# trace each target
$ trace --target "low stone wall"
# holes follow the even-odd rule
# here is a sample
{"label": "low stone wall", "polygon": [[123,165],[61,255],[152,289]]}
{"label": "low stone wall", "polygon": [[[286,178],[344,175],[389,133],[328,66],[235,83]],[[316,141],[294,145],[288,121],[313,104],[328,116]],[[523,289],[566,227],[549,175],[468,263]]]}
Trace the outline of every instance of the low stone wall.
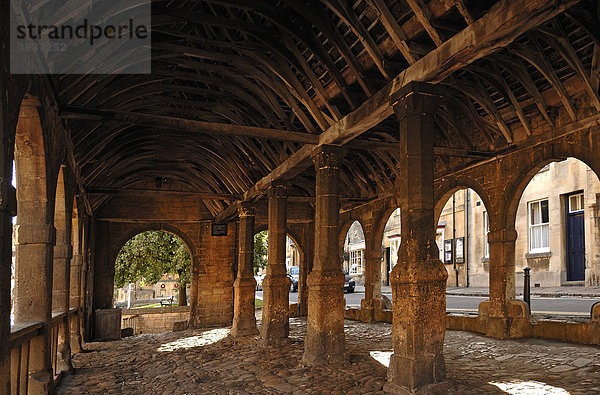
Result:
{"label": "low stone wall", "polygon": [[[527,338],[531,337],[550,340],[556,340],[575,343],[593,345],[600,345],[600,302],[595,304],[592,310],[591,319],[581,322],[573,320],[547,319],[533,319],[522,310],[522,302],[518,301],[513,307],[514,317],[511,317],[510,338]],[[486,325],[488,304],[481,303],[478,315],[460,314],[447,314],[446,319],[446,329],[466,331],[484,334],[490,328]],[[352,308],[345,310],[345,318],[365,322],[375,321],[392,323],[392,310],[378,309],[371,310]]]}
{"label": "low stone wall", "polygon": [[183,307],[168,307],[140,309],[122,309],[122,324],[121,328],[133,328],[134,335],[149,333],[157,333],[173,331],[175,323],[181,321],[189,321],[190,315],[190,309],[187,305]]}

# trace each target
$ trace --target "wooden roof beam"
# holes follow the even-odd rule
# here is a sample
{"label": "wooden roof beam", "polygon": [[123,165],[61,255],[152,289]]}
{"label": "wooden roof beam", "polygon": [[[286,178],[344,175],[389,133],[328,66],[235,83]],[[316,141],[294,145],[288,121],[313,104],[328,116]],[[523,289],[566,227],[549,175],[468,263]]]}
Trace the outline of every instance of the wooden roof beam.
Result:
{"label": "wooden roof beam", "polygon": [[108,120],[112,120],[124,122],[134,125],[144,126],[156,129],[161,129],[221,135],[229,135],[253,137],[310,144],[314,144],[318,142],[318,136],[300,132],[286,131],[259,127],[221,123],[207,122],[174,117],[121,111],[103,110],[72,106],[66,106],[61,109],[61,117],[65,119],[81,119],[103,121]]}
{"label": "wooden roof beam", "polygon": [[222,193],[200,192],[171,190],[147,189],[110,188],[86,187],[85,192],[88,196],[93,195],[106,195],[129,196],[158,196],[162,197],[177,196],[188,196],[203,199],[226,200],[240,200],[241,195]]}
{"label": "wooden roof beam", "polygon": [[412,65],[416,62],[416,58],[412,54],[406,42],[408,40],[398,23],[395,16],[392,13],[387,6],[385,0],[373,0],[373,4],[379,15],[379,19],[386,30],[408,63]]}
{"label": "wooden roof beam", "polygon": [[[319,135],[319,145],[330,144],[342,145],[355,138],[394,113],[389,100],[391,95],[413,81],[440,82],[457,70],[508,45],[522,34],[557,15],[579,1],[577,0],[563,0],[556,2],[550,2],[543,0],[502,0],[478,20],[461,31],[401,73],[354,111]],[[263,193],[272,182],[299,173],[310,165],[310,156],[316,147],[312,145],[305,145],[252,187],[244,193],[244,200],[250,200]],[[228,208],[216,217],[225,219],[229,211],[234,212],[234,208]]]}
{"label": "wooden roof beam", "polygon": [[427,5],[421,0],[406,0],[412,10],[419,21],[423,26],[426,31],[436,45],[438,47],[442,45],[442,41],[436,29],[431,25],[432,18],[431,13]]}
{"label": "wooden roof beam", "polygon": [[466,6],[463,0],[455,0],[455,5],[458,10],[465,20],[468,25],[472,24],[474,22],[474,18],[473,17]]}

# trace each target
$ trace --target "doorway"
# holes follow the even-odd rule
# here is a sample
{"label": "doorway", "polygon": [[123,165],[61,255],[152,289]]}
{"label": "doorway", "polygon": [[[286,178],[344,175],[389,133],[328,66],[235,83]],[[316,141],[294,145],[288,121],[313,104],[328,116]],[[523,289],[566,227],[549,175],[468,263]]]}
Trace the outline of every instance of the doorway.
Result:
{"label": "doorway", "polygon": [[584,194],[580,192],[566,196],[566,225],[567,269],[567,281],[585,281],[585,241],[584,218]]}

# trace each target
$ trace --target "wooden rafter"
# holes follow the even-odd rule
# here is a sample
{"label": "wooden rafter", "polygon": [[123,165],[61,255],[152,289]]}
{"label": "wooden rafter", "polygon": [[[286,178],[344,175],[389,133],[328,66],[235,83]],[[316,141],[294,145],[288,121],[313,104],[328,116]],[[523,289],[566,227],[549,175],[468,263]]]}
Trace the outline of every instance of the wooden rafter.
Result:
{"label": "wooden rafter", "polygon": [[436,29],[431,24],[432,19],[431,14],[427,5],[421,0],[406,0],[413,12],[435,44],[439,47],[443,43]]}
{"label": "wooden rafter", "polygon": [[[413,80],[437,82],[442,80],[458,69],[496,51],[509,44],[523,33],[555,16],[577,2],[576,0],[565,1],[557,4],[540,0],[532,1],[511,1],[505,0],[500,2],[481,18],[450,39],[441,46],[408,68],[368,100],[356,110],[339,121],[320,135],[320,144],[345,144],[389,116],[392,111],[389,101],[389,96]],[[244,200],[250,200],[263,193],[271,182],[298,173],[309,164],[308,160],[313,151],[314,146],[306,145],[244,193]],[[218,216],[222,219],[233,213],[236,208],[231,206]]]}

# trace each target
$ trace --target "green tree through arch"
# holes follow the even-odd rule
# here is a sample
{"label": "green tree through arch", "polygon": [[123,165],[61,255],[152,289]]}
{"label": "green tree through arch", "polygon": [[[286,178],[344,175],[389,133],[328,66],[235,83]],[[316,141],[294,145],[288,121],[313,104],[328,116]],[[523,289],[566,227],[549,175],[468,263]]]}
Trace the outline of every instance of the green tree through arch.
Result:
{"label": "green tree through arch", "polygon": [[191,258],[188,248],[182,240],[173,234],[162,231],[147,231],[138,234],[129,240],[122,248],[117,257],[115,265],[115,287],[121,287],[129,283],[134,283],[141,280],[149,284],[153,284],[159,281],[164,274],[179,274],[178,284],[179,296],[179,306],[187,306],[186,286],[190,283],[191,271]]}

